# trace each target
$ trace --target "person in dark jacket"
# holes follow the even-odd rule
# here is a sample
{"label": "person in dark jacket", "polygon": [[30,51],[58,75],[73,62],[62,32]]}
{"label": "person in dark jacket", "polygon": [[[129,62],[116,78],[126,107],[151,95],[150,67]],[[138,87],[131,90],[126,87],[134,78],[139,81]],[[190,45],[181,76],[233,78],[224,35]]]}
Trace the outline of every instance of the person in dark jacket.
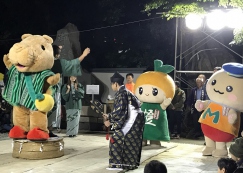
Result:
{"label": "person in dark jacket", "polygon": [[243,138],[241,137],[237,139],[236,138],[235,143],[231,144],[229,148],[229,151],[231,158],[237,162],[237,166],[238,166],[234,173],[243,173]]}
{"label": "person in dark jacket", "polygon": [[204,87],[203,86],[203,82],[202,78],[197,78],[196,81],[196,85],[198,85],[194,88],[192,88],[191,92],[187,100],[187,108],[188,106],[191,110],[191,115],[193,123],[193,129],[190,130],[186,137],[187,138],[196,139],[201,136],[203,136],[200,123],[198,121],[200,117],[202,112],[198,112],[195,107],[195,104],[197,100],[206,100],[206,92]]}
{"label": "person in dark jacket", "polygon": [[[182,116],[184,105],[184,103],[186,99],[186,95],[184,91],[180,89],[180,85],[179,81],[175,81],[175,86],[176,88],[174,97],[172,100],[171,104],[169,105],[167,109],[169,125],[169,129],[171,136],[171,138],[175,138],[179,139],[180,137],[181,130]],[[176,135],[174,132],[175,124],[177,128]]]}

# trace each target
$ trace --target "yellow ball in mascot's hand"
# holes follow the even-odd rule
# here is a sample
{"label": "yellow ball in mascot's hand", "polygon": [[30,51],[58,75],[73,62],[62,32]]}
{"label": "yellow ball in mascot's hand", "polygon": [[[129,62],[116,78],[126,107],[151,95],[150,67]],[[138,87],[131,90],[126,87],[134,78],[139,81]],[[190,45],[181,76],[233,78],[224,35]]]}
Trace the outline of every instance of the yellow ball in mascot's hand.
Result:
{"label": "yellow ball in mascot's hand", "polygon": [[35,100],[35,104],[37,109],[42,112],[48,112],[53,108],[54,104],[54,100],[52,96],[47,94],[43,94],[44,98],[39,100],[37,99]]}

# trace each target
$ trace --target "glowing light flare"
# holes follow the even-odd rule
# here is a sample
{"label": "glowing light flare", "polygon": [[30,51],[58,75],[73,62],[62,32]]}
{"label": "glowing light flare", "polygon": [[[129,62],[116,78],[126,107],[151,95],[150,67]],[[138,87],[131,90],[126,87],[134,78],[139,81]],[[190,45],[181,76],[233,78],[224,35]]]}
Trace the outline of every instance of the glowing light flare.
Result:
{"label": "glowing light flare", "polygon": [[188,14],[185,18],[186,26],[190,29],[195,30],[201,27],[202,25],[202,21],[203,23],[202,17],[200,15],[191,13],[192,14]]}
{"label": "glowing light flare", "polygon": [[232,28],[242,28],[243,26],[243,11],[240,9],[234,9],[230,10],[230,11],[226,13],[226,23],[227,27]]}
{"label": "glowing light flare", "polygon": [[212,12],[207,14],[206,18],[206,22],[209,28],[213,30],[219,30],[225,27],[226,25],[226,15],[223,11],[219,10],[216,10]]}

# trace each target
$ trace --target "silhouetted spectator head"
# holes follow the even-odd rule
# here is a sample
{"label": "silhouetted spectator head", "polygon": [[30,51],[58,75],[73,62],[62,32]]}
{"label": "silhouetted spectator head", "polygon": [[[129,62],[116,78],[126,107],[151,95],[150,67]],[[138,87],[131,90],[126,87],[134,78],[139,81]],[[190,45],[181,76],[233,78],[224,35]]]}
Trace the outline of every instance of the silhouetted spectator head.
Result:
{"label": "silhouetted spectator head", "polygon": [[132,84],[134,76],[133,73],[129,73],[127,74],[126,75],[126,83],[130,84],[131,82]]}
{"label": "silhouetted spectator head", "polygon": [[175,81],[175,85],[179,88],[180,88],[180,82],[179,81]]}
{"label": "silhouetted spectator head", "polygon": [[220,159],[219,159],[217,164],[218,166],[218,173],[234,173],[234,172],[237,168],[237,164],[233,159],[229,158],[222,158]]}
{"label": "silhouetted spectator head", "polygon": [[144,173],[167,173],[167,169],[164,163],[161,162],[156,160],[153,160],[148,163],[146,165],[144,169]]}
{"label": "silhouetted spectator head", "polygon": [[203,79],[201,78],[197,78],[196,81],[197,88],[199,88],[203,86]]}
{"label": "silhouetted spectator head", "polygon": [[126,79],[128,76],[131,76],[133,79],[134,77],[133,73],[127,73],[126,75]]}
{"label": "silhouetted spectator head", "polygon": [[204,74],[200,74],[199,76],[198,74],[198,78],[201,78],[203,81],[204,84],[206,80],[206,76]]}
{"label": "silhouetted spectator head", "polygon": [[237,138],[235,141],[235,143],[231,144],[229,148],[229,152],[231,156],[232,159],[236,161],[238,161],[243,160],[243,137],[239,137],[241,138]]}
{"label": "silhouetted spectator head", "polygon": [[61,46],[53,45],[52,44],[53,50],[53,55],[55,58],[59,58],[60,56],[62,46],[61,48]]}

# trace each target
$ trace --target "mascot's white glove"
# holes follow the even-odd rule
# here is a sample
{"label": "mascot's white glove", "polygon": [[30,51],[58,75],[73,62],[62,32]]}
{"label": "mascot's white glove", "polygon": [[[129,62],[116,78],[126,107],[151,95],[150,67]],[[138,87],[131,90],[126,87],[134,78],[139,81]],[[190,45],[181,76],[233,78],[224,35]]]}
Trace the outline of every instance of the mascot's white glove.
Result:
{"label": "mascot's white glove", "polygon": [[172,99],[170,98],[165,98],[161,105],[161,107],[163,110],[167,110],[166,109],[171,103]]}
{"label": "mascot's white glove", "polygon": [[228,113],[228,122],[231,124],[235,124],[235,123],[237,119],[237,113],[232,109],[230,109]]}
{"label": "mascot's white glove", "polygon": [[196,108],[198,112],[200,112],[205,109],[204,106],[203,102],[201,100],[197,100],[195,104],[195,108]]}

